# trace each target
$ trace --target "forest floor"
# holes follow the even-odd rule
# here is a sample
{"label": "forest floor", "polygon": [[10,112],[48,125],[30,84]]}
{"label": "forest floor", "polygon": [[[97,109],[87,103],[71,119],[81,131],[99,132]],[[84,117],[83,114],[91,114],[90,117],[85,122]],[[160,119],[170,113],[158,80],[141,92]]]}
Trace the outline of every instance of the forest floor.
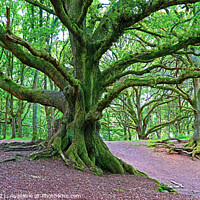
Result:
{"label": "forest floor", "polygon": [[[107,200],[116,200],[120,199],[127,200],[131,199],[146,200],[189,200],[196,199],[200,199],[200,171],[200,161],[192,161],[190,157],[177,155],[169,155],[165,152],[153,152],[150,148],[146,146],[147,142],[141,141],[133,142],[123,141],[117,142],[106,142],[111,151],[117,156],[132,165],[137,169],[146,173],[152,178],[156,178],[158,180],[171,186],[179,184],[184,188],[178,188],[179,194],[171,193],[165,193],[157,192],[157,185],[153,180],[143,177],[131,175],[120,175],[106,174],[102,176],[96,176],[90,171],[84,172],[72,169],[72,167],[66,167],[63,161],[59,158],[47,160],[31,161],[26,159],[26,157],[19,157],[18,162],[8,162],[0,163],[0,199],[25,199],[29,200],[36,199],[40,200],[47,199],[55,200],[60,199],[96,200],[100,199]],[[17,153],[28,155],[32,152],[4,152],[0,151],[0,161],[9,158]],[[173,182],[178,184],[174,185]]]}
{"label": "forest floor", "polygon": [[[136,169],[144,172],[150,177],[156,179],[161,182],[173,187],[175,189],[180,193],[185,194],[192,195],[199,199],[200,199],[200,160],[196,159],[193,162],[192,158],[185,154],[169,154],[167,150],[163,148],[159,149],[153,149],[157,151],[153,152],[151,148],[147,147],[148,141],[118,141],[110,142],[106,142],[106,143],[112,153],[116,156],[120,158],[130,164]],[[181,146],[180,142],[176,146]]]}

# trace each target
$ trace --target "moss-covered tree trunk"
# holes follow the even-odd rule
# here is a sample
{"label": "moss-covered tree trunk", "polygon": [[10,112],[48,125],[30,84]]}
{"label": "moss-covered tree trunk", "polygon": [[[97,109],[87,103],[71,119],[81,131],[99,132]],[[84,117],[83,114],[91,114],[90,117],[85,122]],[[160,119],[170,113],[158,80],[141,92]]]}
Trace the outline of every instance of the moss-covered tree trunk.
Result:
{"label": "moss-covered tree trunk", "polygon": [[[73,101],[67,103],[70,107],[64,114],[60,121],[58,129],[55,135],[51,139],[48,144],[49,148],[54,150],[54,153],[51,155],[60,154],[67,166],[71,162],[74,168],[82,170],[88,168],[98,174],[102,174],[102,170],[120,174],[126,173],[137,174],[138,172],[131,166],[127,164],[113,155],[105,144],[102,139],[99,135],[100,125],[98,121],[93,122],[91,121],[89,122],[85,119],[86,115],[86,108],[87,102],[85,101],[86,97],[82,88],[76,88],[74,91],[71,87],[67,89],[66,94],[71,94],[71,98]],[[49,156],[51,151],[52,150],[47,151],[47,152],[35,155],[34,159],[42,156]]]}
{"label": "moss-covered tree trunk", "polygon": [[[114,156],[109,150],[99,135],[100,125],[97,119],[101,117],[101,112],[91,112],[92,108],[97,104],[103,93],[102,80],[97,61],[95,61],[95,49],[90,45],[82,46],[72,34],[70,34],[70,38],[72,46],[73,62],[75,78],[79,80],[81,84],[74,87],[69,86],[65,87],[63,92],[65,96],[66,102],[63,102],[66,108],[63,112],[63,117],[60,119],[56,134],[49,141],[48,147],[54,149],[54,154],[60,154],[67,165],[71,162],[74,167],[80,169],[89,168],[98,174],[101,174],[103,170],[121,174],[126,173],[137,174],[137,171],[131,166]],[[42,156],[49,156],[49,152],[47,149],[47,152],[36,155],[35,158]],[[86,117],[89,112],[90,112],[91,119]]]}
{"label": "moss-covered tree trunk", "polygon": [[193,79],[194,91],[194,98],[192,103],[194,110],[195,108],[194,118],[194,122],[193,126],[194,130],[194,134],[193,135],[189,141],[189,144],[188,142],[187,146],[192,147],[194,147],[194,149],[192,154],[193,158],[196,154],[200,153],[200,87],[199,78],[195,78]]}

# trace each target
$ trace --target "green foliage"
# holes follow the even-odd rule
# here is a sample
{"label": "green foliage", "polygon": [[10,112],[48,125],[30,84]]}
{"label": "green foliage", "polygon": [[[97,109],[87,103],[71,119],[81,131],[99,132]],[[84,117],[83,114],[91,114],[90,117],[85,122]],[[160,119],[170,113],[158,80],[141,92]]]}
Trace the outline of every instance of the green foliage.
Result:
{"label": "green foliage", "polygon": [[[200,22],[200,3],[180,5],[173,6],[153,12],[149,15],[146,11],[150,12],[159,1],[120,1],[110,0],[108,6],[102,5],[98,0],[94,0],[88,10],[85,21],[85,27],[84,31],[85,37],[90,36],[102,28],[99,38],[96,34],[92,39],[94,43],[107,44],[98,50],[105,49],[105,52],[100,56],[99,71],[103,71],[111,67],[110,73],[104,76],[96,77],[101,80],[97,83],[107,82],[114,77],[113,81],[104,87],[104,96],[113,94],[113,98],[117,97],[111,104],[117,112],[110,108],[103,111],[103,117],[101,120],[102,128],[100,133],[104,140],[120,140],[137,139],[138,135],[155,139],[159,137],[172,137],[174,136],[182,138],[188,137],[193,132],[192,128],[193,118],[191,117],[161,127],[162,129],[155,128],[158,124],[167,122],[174,119],[179,115],[183,116],[192,115],[191,108],[185,96],[180,94],[180,88],[178,91],[179,99],[163,104],[169,96],[172,98],[176,97],[175,90],[171,93],[169,89],[166,92],[153,88],[157,86],[156,81],[164,77],[168,80],[172,80],[186,72],[193,70],[199,65],[198,61],[191,64],[187,56],[193,54],[185,53],[190,50],[198,53],[199,45],[194,47],[185,45],[183,50],[173,50],[172,46],[182,41],[192,37],[198,37],[200,30],[199,26]],[[74,75],[73,53],[75,52],[72,46],[66,26],[62,24],[58,17],[26,2],[22,1],[10,1],[11,24],[10,28],[13,34],[22,38],[31,44],[34,48],[40,52],[46,52],[58,60],[60,65],[68,69],[70,76]],[[15,82],[31,89],[33,88],[34,78],[36,71],[33,67],[24,65],[9,51],[2,47],[0,50],[1,61],[0,62],[0,71],[4,73]],[[31,138],[33,122],[33,108],[26,102],[21,109],[18,101],[15,97],[6,110],[6,101],[7,93],[0,89],[1,102],[0,109],[0,120],[4,120],[6,111],[8,115],[8,120],[7,135],[10,136],[12,132],[11,119],[21,112],[23,128],[23,135],[29,138]],[[52,128],[54,117],[59,118],[62,114],[49,108],[45,111],[44,107],[38,106],[37,116],[38,136],[41,138],[47,138],[48,125],[48,120]],[[44,82],[46,82],[46,86],[45,90],[58,90],[58,86],[49,78],[45,78],[43,73],[39,72],[37,79],[36,89],[44,89]],[[178,86],[192,97],[193,95],[191,79]],[[0,7],[2,27],[6,28],[6,6]],[[146,73],[137,75],[140,72],[146,70],[154,65],[162,65],[166,68],[156,68]],[[152,78],[154,82],[149,82],[149,87],[144,87],[145,83],[139,87],[137,86],[143,78],[147,82]],[[44,6],[53,10],[53,7],[50,1],[43,1]],[[146,106],[139,111],[148,101],[158,100],[162,95],[166,97]],[[129,90],[122,92],[125,89],[121,89],[118,93],[112,92],[121,85]],[[2,138],[5,125],[3,122],[0,127],[0,135]],[[123,80],[132,80],[135,84],[132,89],[128,83]],[[7,0],[1,0],[2,5],[8,5]],[[138,131],[139,123],[142,124],[143,130]],[[177,70],[167,70],[166,67],[172,69],[177,68]],[[15,132],[19,132],[17,123]],[[9,102],[11,102],[12,97],[9,95]],[[24,46],[25,52],[30,52]],[[77,84],[79,83],[75,78],[73,79]],[[177,88],[177,83],[172,86]],[[137,20],[132,22],[135,16]],[[105,19],[106,23],[101,27]],[[95,36],[99,39],[96,42]],[[47,117],[49,111],[49,121]],[[101,98],[96,101],[100,102]]]}
{"label": "green foliage", "polygon": [[13,140],[26,141],[31,141],[32,139],[32,137],[31,137],[27,138],[29,137],[15,138],[11,138],[11,136],[7,136],[5,139],[1,136],[0,135],[0,140]]}

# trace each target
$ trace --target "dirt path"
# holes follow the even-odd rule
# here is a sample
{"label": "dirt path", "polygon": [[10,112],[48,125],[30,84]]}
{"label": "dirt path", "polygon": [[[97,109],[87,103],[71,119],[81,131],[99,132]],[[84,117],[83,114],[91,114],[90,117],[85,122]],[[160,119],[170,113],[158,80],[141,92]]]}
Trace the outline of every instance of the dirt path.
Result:
{"label": "dirt path", "polygon": [[190,157],[182,155],[172,154],[170,155],[165,152],[154,152],[149,148],[145,145],[149,142],[147,141],[116,141],[112,142],[105,142],[113,154],[122,159],[128,163],[132,165],[137,169],[146,173],[152,178],[154,178],[162,182],[172,186],[176,186],[177,185],[172,183],[175,182],[182,185],[183,187],[176,188],[180,193],[192,195],[200,199],[200,160],[193,161]]}

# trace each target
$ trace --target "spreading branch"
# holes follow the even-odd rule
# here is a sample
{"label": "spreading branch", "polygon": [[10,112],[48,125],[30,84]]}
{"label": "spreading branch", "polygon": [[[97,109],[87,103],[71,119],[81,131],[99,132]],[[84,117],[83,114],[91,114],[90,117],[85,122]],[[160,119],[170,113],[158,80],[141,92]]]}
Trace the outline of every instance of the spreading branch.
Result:
{"label": "spreading branch", "polygon": [[140,27],[136,27],[134,28],[129,28],[126,30],[136,30],[147,33],[154,36],[162,38],[162,37],[166,37],[163,35],[161,35],[157,33],[144,29],[143,29]]}
{"label": "spreading branch", "polygon": [[137,86],[149,86],[154,88],[158,87],[157,88],[163,89],[161,88],[163,87],[158,85],[165,84],[180,84],[185,80],[189,78],[193,78],[196,77],[196,78],[200,77],[200,72],[196,71],[189,71],[189,72],[182,74],[179,76],[175,78],[165,77],[154,77],[127,79],[122,82],[119,84],[114,86],[114,88],[108,91],[104,98],[95,105],[93,107],[88,113],[86,116],[86,120],[91,121],[95,121],[101,118],[102,114],[101,115],[102,110],[109,106],[110,104],[113,100],[115,98],[124,90],[130,87]]}
{"label": "spreading branch", "polygon": [[54,10],[49,8],[41,3],[35,0],[24,0],[27,2],[42,9],[43,10],[44,10],[49,13],[55,15],[56,15],[55,11]]}
{"label": "spreading branch", "polygon": [[50,54],[45,50],[39,50],[35,49],[32,45],[25,40],[19,37],[12,35],[6,34],[6,39],[14,43],[19,44],[25,47],[33,56],[37,57],[42,58],[51,64],[56,68],[56,70],[60,72],[64,78],[68,81],[70,85],[74,86],[78,86],[79,85],[78,80],[75,79],[68,71],[64,66],[60,64],[58,60],[57,60]]}
{"label": "spreading branch", "polygon": [[[113,42],[116,42],[119,37],[124,33],[124,31],[135,24],[148,16],[153,13],[159,10],[164,9],[171,6],[176,5],[187,3],[195,3],[199,1],[197,0],[181,0],[173,1],[165,0],[162,0],[158,1],[150,1],[142,3],[133,1],[127,1],[122,4],[121,1],[116,2],[104,16],[101,22],[97,28],[96,29],[93,35],[93,38],[98,40],[99,48],[98,53],[97,51],[96,57],[99,58],[109,49]],[[133,8],[132,9],[131,13],[129,8]],[[136,7],[138,8],[134,10],[135,6]]]}
{"label": "spreading branch", "polygon": [[79,17],[77,21],[77,24],[81,24],[85,18],[88,10],[89,6],[92,4],[93,0],[87,0],[83,1],[81,12]]}
{"label": "spreading branch", "polygon": [[177,94],[178,94],[184,99],[189,102],[192,107],[193,105],[193,100],[189,97],[191,96],[186,93],[187,92],[182,91],[178,86],[178,88],[173,86],[162,85],[158,85],[155,87],[160,89],[170,91],[168,90],[175,92]]}
{"label": "spreading branch", "polygon": [[15,83],[10,79],[3,73],[0,70],[0,88],[10,93],[16,97],[21,100],[25,100],[29,102],[39,103],[46,106],[51,106],[56,108],[62,112],[63,112],[67,109],[65,107],[66,105],[62,102],[67,102],[63,93],[58,91],[36,90],[30,89]]}
{"label": "spreading branch", "polygon": [[37,57],[26,51],[19,45],[9,41],[9,40],[6,39],[6,33],[3,27],[0,24],[0,47],[2,42],[3,43],[3,47],[7,49],[13,53],[22,63],[33,68],[37,69],[42,72],[44,73],[51,78],[60,89],[63,90],[68,84],[62,74],[50,63],[41,58]]}
{"label": "spreading branch", "polygon": [[[128,74],[130,74],[141,75],[149,72],[157,67],[162,67],[167,69],[171,69],[169,68],[168,68],[163,65],[155,65],[148,68],[142,71],[138,72],[130,71],[122,73],[126,68],[135,63],[141,62],[143,63],[148,62],[152,62],[154,59],[168,55],[174,54],[175,53],[179,50],[191,45],[199,44],[200,42],[200,37],[192,37],[194,38],[189,38],[185,40],[179,41],[177,44],[169,46],[159,50],[155,50],[152,52],[147,52],[139,54],[132,54],[126,55],[119,60],[110,65],[107,69],[105,69],[102,73],[105,78],[105,86],[106,84],[108,85],[112,83],[117,79]],[[116,77],[115,79],[109,76],[114,71],[116,73],[114,77]]]}
{"label": "spreading branch", "polygon": [[[163,101],[168,99],[170,97],[166,97],[162,96],[161,97],[154,99],[150,101],[149,101],[142,106],[141,109],[141,113],[144,109],[144,108],[154,103],[156,103],[160,102],[164,103]],[[166,103],[168,103],[168,102],[164,102]],[[174,98],[173,100],[175,100]]]}
{"label": "spreading branch", "polygon": [[174,98],[167,100],[154,103],[150,109],[147,113],[143,120],[143,124],[145,124],[146,125],[149,119],[150,115],[154,110],[156,108],[161,105],[166,104],[176,99]]}
{"label": "spreading branch", "polygon": [[188,118],[191,116],[177,116],[175,119],[165,122],[159,124],[151,128],[147,131],[145,135],[147,136],[153,132],[155,132],[161,129],[174,123],[178,121],[180,121],[186,118]]}

